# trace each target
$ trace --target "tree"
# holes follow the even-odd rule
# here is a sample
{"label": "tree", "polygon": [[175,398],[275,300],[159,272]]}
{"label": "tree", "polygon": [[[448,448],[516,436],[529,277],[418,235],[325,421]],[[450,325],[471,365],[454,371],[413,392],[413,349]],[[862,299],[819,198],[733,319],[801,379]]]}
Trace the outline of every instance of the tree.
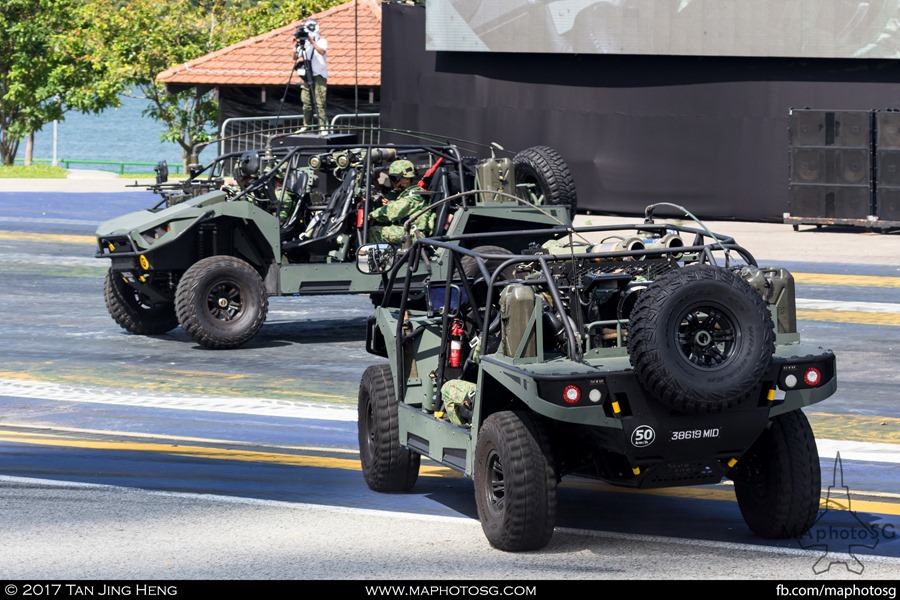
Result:
{"label": "tree", "polygon": [[232,12],[233,22],[227,37],[229,44],[235,43],[247,38],[267,32],[303,18],[304,16],[318,13],[344,3],[348,0],[264,0],[250,3],[243,2],[243,8]]}
{"label": "tree", "polygon": [[0,162],[6,166],[14,163],[21,140],[51,121],[62,119],[67,111],[99,112],[108,107],[118,105],[121,80],[118,73],[100,59],[89,35],[84,34],[91,24],[82,11],[83,0],[3,0],[0,4]]}
{"label": "tree", "polygon": [[220,47],[222,43],[216,33],[215,18],[224,6],[224,2],[212,2],[207,13],[206,7],[191,0],[131,0],[125,4],[118,0],[86,0],[96,23],[92,34],[102,43],[104,58],[108,63],[115,64],[127,83],[125,94],[150,100],[143,114],[165,124],[163,140],[176,143],[181,147],[185,165],[195,161],[196,147],[211,138],[205,129],[215,122],[217,107],[214,95],[204,90],[194,90],[171,95],[155,79],[158,73],[170,67],[203,55]]}
{"label": "tree", "polygon": [[167,0],[164,4],[157,0],[131,0],[124,4],[119,0],[86,0],[92,5],[97,25],[97,33],[102,40],[108,62],[116,64],[125,73],[133,92],[151,101],[144,114],[162,122],[166,128],[162,140],[177,143],[181,148],[185,166],[195,162],[200,149],[213,138],[218,112],[215,90],[199,88],[169,94],[163,84],[157,83],[156,76],[163,71],[250,37],[287,24],[301,17],[301,5],[313,12],[338,4],[343,0],[318,0],[302,3],[298,0],[263,0],[259,2],[247,2],[243,0]]}

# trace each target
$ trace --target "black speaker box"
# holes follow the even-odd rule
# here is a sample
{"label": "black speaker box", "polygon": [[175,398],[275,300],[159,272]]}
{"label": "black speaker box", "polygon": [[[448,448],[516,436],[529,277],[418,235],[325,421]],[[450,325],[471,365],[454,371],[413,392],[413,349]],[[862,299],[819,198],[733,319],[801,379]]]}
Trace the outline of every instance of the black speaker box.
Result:
{"label": "black speaker box", "polygon": [[889,188],[878,188],[876,200],[876,209],[875,213],[878,218],[883,221],[893,221],[900,222],[900,187]]}
{"label": "black speaker box", "polygon": [[895,150],[878,150],[876,154],[876,179],[877,186],[900,186],[900,149]]}
{"label": "black speaker box", "polygon": [[820,183],[826,184],[869,185],[871,181],[871,153],[869,148],[833,148],[797,147],[791,149],[791,159],[790,182],[804,184]]}
{"label": "black speaker box", "polygon": [[870,147],[872,139],[872,111],[837,111],[802,109],[792,109],[790,113],[789,138],[791,147],[824,147],[828,146],[849,147]]}
{"label": "black speaker box", "polygon": [[800,217],[832,219],[864,219],[873,214],[873,195],[870,186],[795,185],[790,185],[789,210],[792,217]]}
{"label": "black speaker box", "polygon": [[878,111],[875,116],[876,126],[876,150],[900,150],[900,111]]}

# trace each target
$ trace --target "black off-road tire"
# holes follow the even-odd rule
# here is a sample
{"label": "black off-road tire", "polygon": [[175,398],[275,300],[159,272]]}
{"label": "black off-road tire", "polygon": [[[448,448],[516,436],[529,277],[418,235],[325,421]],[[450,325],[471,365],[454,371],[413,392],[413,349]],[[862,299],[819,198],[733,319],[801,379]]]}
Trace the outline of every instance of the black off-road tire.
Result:
{"label": "black off-road tire", "polygon": [[227,349],[239,347],[257,334],[266,319],[268,308],[268,297],[264,283],[258,272],[247,262],[231,256],[213,256],[202,259],[190,267],[181,278],[176,291],[175,310],[180,324],[197,343],[209,349]]}
{"label": "black off-road tire", "polygon": [[501,550],[515,552],[541,549],[550,541],[556,521],[558,480],[549,438],[542,424],[526,412],[503,411],[490,415],[482,424],[478,437],[473,476],[478,514],[485,535],[492,546]]}
{"label": "black off-road tire", "polygon": [[797,538],[805,534],[816,521],[821,499],[821,476],[819,458],[813,431],[804,413],[798,410],[773,417],[767,428],[738,462],[730,474],[734,482],[736,497],[745,522],[754,533],[769,539],[782,539]]}
{"label": "black off-road tire", "polygon": [[759,389],[760,380],[770,364],[774,350],[774,331],[772,319],[766,303],[755,289],[733,272],[721,267],[704,264],[675,269],[661,278],[650,283],[635,302],[628,329],[628,353],[635,373],[645,390],[665,405],[684,413],[716,413],[730,409]]}
{"label": "black off-road tire", "polygon": [[[521,151],[514,156],[513,161],[517,196],[530,201],[532,194],[542,196],[545,204],[565,206],[568,211],[570,219],[575,217],[577,209],[577,197],[574,179],[566,162],[556,150],[545,146],[535,146]],[[524,187],[518,187],[523,184],[532,184],[534,188]]]}
{"label": "black off-road tire", "polygon": [[[464,273],[467,278],[479,279],[483,276],[478,266],[477,260],[470,256],[466,255],[461,255],[460,260],[460,265]],[[509,249],[500,246],[490,245],[482,245],[471,249],[475,252],[483,254],[494,254],[507,255],[512,258],[513,254]],[[489,259],[485,261],[489,277],[507,259]],[[508,279],[513,276],[513,267],[509,265],[501,274],[501,278]],[[488,280],[484,280],[483,286],[485,293],[488,284]]]}
{"label": "black off-road tire", "polygon": [[166,333],[177,327],[178,323],[173,302],[151,304],[145,295],[130,286],[119,277],[110,269],[107,274],[104,283],[104,300],[109,313],[115,322],[122,328],[131,333],[139,335],[158,335]]}
{"label": "black off-road tire", "polygon": [[365,481],[371,490],[386,493],[408,492],[415,485],[419,472],[421,456],[417,453],[402,447],[399,440],[399,425],[398,402],[396,398],[392,373],[389,365],[382,364],[369,366],[363,373],[358,394],[358,440],[362,469]]}

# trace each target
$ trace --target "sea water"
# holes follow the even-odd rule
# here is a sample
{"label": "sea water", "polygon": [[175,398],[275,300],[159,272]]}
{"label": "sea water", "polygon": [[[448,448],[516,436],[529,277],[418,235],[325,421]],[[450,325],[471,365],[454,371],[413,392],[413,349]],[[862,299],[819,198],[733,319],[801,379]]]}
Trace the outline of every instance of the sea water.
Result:
{"label": "sea water", "polygon": [[[122,95],[120,107],[108,109],[98,114],[66,113],[64,120],[57,122],[56,145],[56,157],[62,167],[63,160],[131,162],[156,164],[164,159],[171,167],[184,164],[179,144],[160,140],[165,128],[162,123],[142,114],[150,103],[145,99]],[[35,133],[33,158],[51,160],[53,156],[53,123],[46,123],[42,130]],[[71,163],[68,168],[119,171],[119,165]],[[216,145],[212,144],[200,153],[200,163],[210,162],[216,156]],[[125,172],[152,172],[152,166],[125,166]],[[24,159],[25,145],[23,140],[16,158]]]}

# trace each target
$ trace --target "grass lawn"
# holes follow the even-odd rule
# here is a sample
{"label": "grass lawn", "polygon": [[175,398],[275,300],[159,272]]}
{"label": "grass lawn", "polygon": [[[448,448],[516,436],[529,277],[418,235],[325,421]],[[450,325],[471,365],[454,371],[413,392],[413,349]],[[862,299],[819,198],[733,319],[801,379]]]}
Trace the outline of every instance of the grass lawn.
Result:
{"label": "grass lawn", "polygon": [[[19,165],[10,166],[0,165],[0,178],[44,179],[53,178],[67,178],[67,170],[60,166],[54,167],[49,165],[39,164],[29,166]],[[116,174],[118,178],[127,179],[155,179],[156,173],[128,172],[123,174]],[[181,174],[169,173],[169,180],[178,180],[187,178],[187,174]]]}
{"label": "grass lawn", "polygon": [[0,178],[67,178],[67,171],[63,167],[35,164],[37,165],[26,166],[20,165],[10,166],[0,165]]}

